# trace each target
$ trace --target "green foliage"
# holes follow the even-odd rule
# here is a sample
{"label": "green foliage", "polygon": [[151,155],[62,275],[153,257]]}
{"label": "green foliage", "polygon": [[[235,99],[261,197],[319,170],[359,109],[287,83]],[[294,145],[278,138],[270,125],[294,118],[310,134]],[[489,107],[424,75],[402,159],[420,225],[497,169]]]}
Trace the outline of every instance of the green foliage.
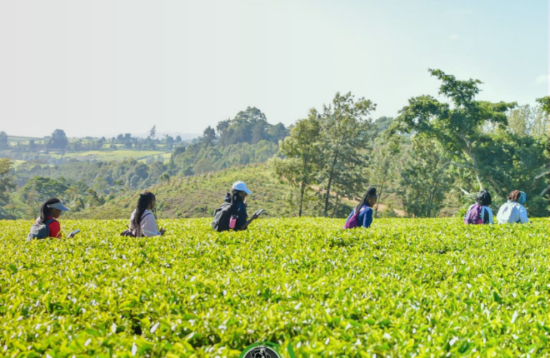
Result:
{"label": "green foliage", "polygon": [[57,166],[35,165],[25,165],[19,166],[16,172],[16,180],[19,186],[23,186],[34,177],[40,176],[66,180],[72,183],[82,181],[89,187],[95,187],[98,193],[105,194],[121,185],[131,189],[142,189],[150,186],[157,182],[159,177],[166,171],[166,167],[163,163],[156,161],[148,165],[133,159],[127,159],[129,160],[105,162],[84,162],[76,161],[69,164],[65,164]]}
{"label": "green foliage", "polygon": [[64,131],[60,129],[56,129],[52,134],[49,142],[48,145],[50,148],[60,149],[64,149],[67,145],[68,143],[68,139]]}
{"label": "green foliage", "polygon": [[290,135],[281,144],[281,154],[288,158],[273,161],[275,174],[281,178],[287,179],[290,183],[299,188],[299,217],[302,213],[302,204],[305,191],[314,181],[320,183],[325,196],[324,215],[329,217],[329,207],[332,199],[332,216],[340,216],[342,209],[339,205],[342,197],[352,198],[366,186],[364,176],[367,163],[365,159],[366,150],[375,132],[375,128],[367,117],[376,107],[372,102],[363,98],[355,99],[351,92],[344,95],[337,93],[331,104],[323,106],[322,113],[312,108],[307,119],[300,120],[291,129]]}
{"label": "green foliage", "polygon": [[[372,123],[367,117],[377,107],[373,102],[364,98],[357,99],[350,93],[343,95],[337,92],[331,104],[323,106],[323,112],[318,114],[322,129],[320,138],[322,154],[325,160],[320,172],[320,179],[323,183],[323,188],[326,189],[324,215],[329,216],[329,203],[331,196],[331,189],[346,197],[352,197],[362,190],[366,189],[364,180],[365,170],[368,163],[365,159],[365,151],[374,136],[375,129]],[[335,205],[335,212],[339,207]],[[338,202],[338,194],[335,201]]]}
{"label": "green foliage", "polygon": [[13,177],[11,171],[12,163],[8,158],[0,159],[0,220],[5,219],[11,219],[14,217],[3,208],[8,204],[9,200],[8,192],[16,187],[13,181]]}
{"label": "green foliage", "polygon": [[192,144],[185,147],[178,147],[174,152],[170,161],[172,166],[171,173],[174,174],[180,173],[185,176],[196,174],[202,174],[232,167],[265,162],[276,154],[278,150],[278,144],[263,140],[255,144],[241,143],[226,146],[216,145],[206,145],[202,142]]}
{"label": "green foliage", "polygon": [[449,156],[460,165],[467,167],[474,172],[480,188],[484,187],[484,182],[491,182],[494,190],[499,191],[499,186],[492,179],[488,169],[479,165],[478,142],[491,140],[482,131],[483,126],[491,124],[503,127],[507,124],[506,112],[515,106],[515,103],[493,103],[473,100],[479,92],[479,84],[483,83],[478,80],[461,81],[439,70],[430,70],[431,74],[442,81],[439,93],[449,98],[453,105],[453,109],[448,103],[442,103],[430,96],[421,96],[410,99],[409,104],[401,110],[401,114],[397,119],[394,129],[409,133],[419,133],[435,139],[439,142]]}
{"label": "green foliage", "polygon": [[213,233],[207,220],[160,220],[168,233],[162,237],[130,239],[118,236],[127,221],[61,221],[65,232],[78,228],[83,231],[72,240],[24,241],[30,221],[0,221],[2,253],[0,261],[0,350],[5,357],[216,357],[237,357],[246,346],[259,341],[270,341],[287,346],[291,341],[297,357],[413,357],[478,357],[544,357],[549,355],[550,313],[550,282],[547,220],[535,220],[532,225],[465,226],[455,219],[380,219],[368,230],[342,230],[343,220],[303,219],[257,220],[246,232]]}
{"label": "green foliage", "polygon": [[[241,143],[255,144],[263,140],[269,141],[275,143],[283,139],[287,134],[286,129],[282,123],[275,125],[268,124],[265,114],[255,107],[248,107],[245,111],[241,111],[236,115],[234,119],[219,122],[216,128],[218,133],[220,146],[224,146]],[[205,132],[205,137],[210,138],[211,132]]]}
{"label": "green foliage", "polygon": [[537,138],[548,136],[549,125],[548,116],[545,112],[543,106],[532,107],[528,105],[525,105],[512,109],[508,115],[508,129],[517,136],[530,136]]}
{"label": "green foliage", "polygon": [[69,187],[65,181],[60,181],[50,178],[37,176],[30,179],[20,191],[19,193],[21,194],[25,201],[29,201],[32,205],[42,203],[51,198],[58,197],[62,197]]}
{"label": "green foliage", "polygon": [[[541,132],[542,119],[533,120],[522,118],[521,112],[511,112],[512,128],[508,122],[507,112],[515,107],[516,103],[492,103],[473,100],[479,90],[480,80],[461,81],[438,70],[430,70],[431,74],[442,81],[440,92],[451,100],[452,104],[442,103],[430,96],[420,96],[409,100],[409,105],[404,108],[392,128],[393,132],[417,133],[436,140],[444,150],[446,156],[457,170],[462,183],[472,192],[483,188],[488,189],[500,199],[505,198],[511,190],[517,189],[530,192],[532,196],[542,196],[545,183],[541,178],[548,176],[549,162],[548,152],[543,149],[548,146],[548,136],[538,137],[531,135],[536,127],[537,133]],[[544,211],[540,206],[534,214],[539,215]],[[543,111],[545,102],[540,99]],[[475,179],[477,186],[471,185]]]}
{"label": "green foliage", "polygon": [[[146,188],[156,195],[158,203],[163,203],[162,217],[167,218],[212,217],[214,211],[223,201],[225,195],[230,189],[234,181],[243,180],[253,192],[247,199],[249,207],[249,215],[262,207],[268,217],[280,217],[288,214],[291,206],[295,208],[295,204],[289,203],[289,196],[296,197],[293,187],[286,181],[282,181],[273,176],[271,169],[267,164],[260,164],[225,169],[222,171],[184,177],[180,176],[170,177],[170,181],[163,181]],[[137,192],[132,190],[118,192],[113,199],[100,206],[92,205],[77,213],[71,211],[68,216],[72,218],[129,218],[131,213],[137,202]],[[318,194],[312,190],[308,190],[308,197],[316,200],[309,200],[304,203],[303,214],[309,216],[320,216],[322,208],[319,204]],[[339,213],[339,217],[346,215],[351,209],[350,205],[343,204],[341,209],[347,213]],[[157,209],[160,214],[160,208]]]}
{"label": "green foliage", "polygon": [[[374,141],[372,151],[369,157],[368,165],[369,185],[377,187],[378,203],[374,208],[374,215],[378,218],[378,210],[379,204],[384,202],[388,194],[395,192],[395,188],[400,186],[395,183],[398,176],[398,168],[402,166],[406,156],[402,151],[402,146],[399,138],[395,136],[388,138],[383,134]],[[389,212],[394,213],[390,208]]]}
{"label": "green foliage", "polygon": [[447,169],[447,162],[437,144],[421,136],[414,139],[412,148],[409,159],[400,170],[399,195],[402,198],[404,210],[410,215],[416,217],[435,217],[442,207],[445,196],[449,189],[452,181]]}
{"label": "green foliage", "polygon": [[288,181],[290,184],[299,189],[299,194],[296,198],[298,202],[298,216],[302,216],[305,197],[307,190],[311,184],[315,182],[319,170],[323,164],[323,156],[321,150],[322,143],[318,140],[321,134],[321,123],[318,118],[316,111],[312,110],[308,118],[298,121],[295,125],[291,127],[290,134],[280,145],[280,152],[285,158],[275,158],[272,162],[274,172],[278,177]]}

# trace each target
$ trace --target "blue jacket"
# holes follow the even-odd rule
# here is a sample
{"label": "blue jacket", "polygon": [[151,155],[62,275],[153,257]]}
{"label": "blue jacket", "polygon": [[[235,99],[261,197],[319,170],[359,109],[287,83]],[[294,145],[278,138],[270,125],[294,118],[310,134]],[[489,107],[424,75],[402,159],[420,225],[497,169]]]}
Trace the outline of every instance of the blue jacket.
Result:
{"label": "blue jacket", "polygon": [[[367,205],[363,205],[359,213],[358,218],[358,227],[362,227],[369,228],[373,220],[373,212],[372,208]],[[347,221],[351,218],[355,211],[355,208],[349,215]]]}

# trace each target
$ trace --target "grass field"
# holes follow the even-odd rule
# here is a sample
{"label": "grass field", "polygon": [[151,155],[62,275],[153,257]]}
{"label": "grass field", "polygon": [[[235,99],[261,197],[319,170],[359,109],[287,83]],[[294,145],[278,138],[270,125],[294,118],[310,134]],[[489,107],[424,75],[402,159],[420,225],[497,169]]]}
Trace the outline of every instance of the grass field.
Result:
{"label": "grass field", "polygon": [[30,140],[34,140],[37,143],[41,143],[47,140],[47,139],[36,137],[16,136],[8,136],[8,140],[12,145],[18,143],[16,142],[20,142],[23,144],[28,144]]}
{"label": "grass field", "polygon": [[164,157],[168,154],[168,159],[170,154],[160,151],[124,150],[116,150],[114,151],[96,151],[74,152],[69,152],[63,155],[57,154],[51,154],[52,157],[57,158],[73,158],[79,160],[91,160],[104,161],[121,160],[129,158],[133,158],[137,159],[142,158],[153,156],[160,155]]}
{"label": "grass field", "polygon": [[83,231],[75,239],[25,242],[30,222],[0,220],[0,353],[5,357],[237,357],[246,346],[258,341],[292,344],[297,357],[546,357],[550,355],[550,291],[548,219],[537,219],[526,225],[466,226],[457,219],[377,219],[370,230],[342,230],[343,220],[312,219],[270,219],[254,222],[247,232],[214,233],[209,227],[209,219],[161,220],[168,232],[163,238],[125,238],[118,235],[127,221],[61,221],[66,231],[79,228]]}

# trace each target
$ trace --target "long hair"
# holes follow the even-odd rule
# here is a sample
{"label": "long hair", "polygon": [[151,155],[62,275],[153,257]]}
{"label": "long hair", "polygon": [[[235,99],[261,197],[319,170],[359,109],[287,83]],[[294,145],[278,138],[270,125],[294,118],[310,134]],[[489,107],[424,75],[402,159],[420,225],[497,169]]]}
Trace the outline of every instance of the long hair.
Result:
{"label": "long hair", "polygon": [[369,187],[365,193],[363,197],[359,203],[360,204],[356,206],[355,211],[357,213],[358,213],[363,205],[368,205],[370,199],[376,197],[377,197],[376,188],[374,187]]}
{"label": "long hair", "polygon": [[61,202],[61,200],[57,198],[52,198],[48,200],[41,206],[40,211],[40,221],[41,223],[45,223],[48,217],[53,217],[52,212],[52,208],[47,207],[49,205]]}
{"label": "long hair", "polygon": [[509,200],[517,202],[519,199],[521,195],[521,192],[518,190],[514,190],[509,194],[508,199]]}
{"label": "long hair", "polygon": [[141,219],[145,210],[147,210],[151,202],[155,200],[155,195],[152,193],[147,191],[143,193],[139,197],[138,201],[135,214],[133,220],[134,227],[136,228],[140,226]]}
{"label": "long hair", "polygon": [[491,205],[492,201],[492,198],[489,192],[485,190],[483,190],[479,192],[476,197],[475,200],[476,203],[483,206],[487,206]]}

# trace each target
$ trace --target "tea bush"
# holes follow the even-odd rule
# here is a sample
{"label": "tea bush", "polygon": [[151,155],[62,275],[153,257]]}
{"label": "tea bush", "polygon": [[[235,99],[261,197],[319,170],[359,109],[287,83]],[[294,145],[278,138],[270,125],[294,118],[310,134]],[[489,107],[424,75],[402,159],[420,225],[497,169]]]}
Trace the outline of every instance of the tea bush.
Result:
{"label": "tea bush", "polygon": [[14,357],[237,357],[246,346],[259,341],[292,344],[297,356],[396,357],[537,357],[550,355],[550,292],[548,219],[540,219],[525,225],[466,226],[456,219],[376,219],[371,229],[342,230],[343,220],[308,218],[304,219],[270,219],[254,222],[247,232],[214,233],[207,219],[165,220],[166,236],[151,238],[125,238],[118,235],[125,227],[126,221],[62,221],[65,231],[79,227],[82,231],[75,239],[25,242],[30,221],[0,221],[0,356]]}

